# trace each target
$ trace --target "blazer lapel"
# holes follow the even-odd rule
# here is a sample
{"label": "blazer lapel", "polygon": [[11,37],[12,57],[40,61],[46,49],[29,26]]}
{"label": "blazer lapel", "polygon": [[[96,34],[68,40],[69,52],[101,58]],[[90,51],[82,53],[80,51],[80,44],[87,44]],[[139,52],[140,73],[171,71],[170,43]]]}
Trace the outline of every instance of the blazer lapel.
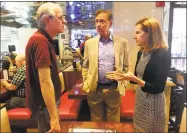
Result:
{"label": "blazer lapel", "polygon": [[98,58],[99,54],[98,56],[99,52],[98,50],[99,42],[99,36],[97,36],[95,42],[93,50],[95,50],[95,56],[96,54],[95,58],[95,62],[96,68],[98,71]]}
{"label": "blazer lapel", "polygon": [[120,46],[119,41],[114,35],[113,37],[113,44],[114,48],[115,60],[115,65],[120,68],[121,68],[120,65],[120,49],[118,48],[120,48],[119,44]]}
{"label": "blazer lapel", "polygon": [[[121,70],[123,70],[123,55],[124,54],[120,53],[121,48],[120,43],[120,41],[117,37],[113,36],[114,41],[114,45],[115,59],[115,65]],[[125,94],[125,90],[127,83],[126,81],[118,81],[118,85],[117,88],[119,91],[120,95],[124,95]]]}

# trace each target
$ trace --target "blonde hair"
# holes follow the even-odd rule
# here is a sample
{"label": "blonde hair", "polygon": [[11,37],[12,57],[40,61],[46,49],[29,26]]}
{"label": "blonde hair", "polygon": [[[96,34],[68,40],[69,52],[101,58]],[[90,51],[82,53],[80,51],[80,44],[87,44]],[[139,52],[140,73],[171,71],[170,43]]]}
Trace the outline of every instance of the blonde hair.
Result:
{"label": "blonde hair", "polygon": [[62,12],[62,11],[61,7],[57,4],[51,2],[47,2],[47,3],[42,4],[38,9],[36,13],[36,21],[38,25],[38,27],[43,28],[45,27],[45,23],[43,22],[43,18],[49,16],[55,17],[54,16],[56,15],[56,11],[59,10]]}
{"label": "blonde hair", "polygon": [[165,36],[163,31],[161,27],[159,21],[154,18],[145,17],[145,18],[139,20],[136,24],[137,25],[141,25],[143,31],[147,33],[148,35],[148,42],[146,48],[145,46],[146,50],[151,51],[162,48],[166,49],[168,48],[168,44],[166,42]]}

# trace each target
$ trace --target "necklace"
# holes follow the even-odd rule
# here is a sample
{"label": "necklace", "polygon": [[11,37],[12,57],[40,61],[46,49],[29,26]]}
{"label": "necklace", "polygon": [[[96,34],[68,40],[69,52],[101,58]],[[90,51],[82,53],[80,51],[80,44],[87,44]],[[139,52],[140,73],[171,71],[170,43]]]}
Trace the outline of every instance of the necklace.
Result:
{"label": "necklace", "polygon": [[142,61],[143,60],[146,60],[150,58],[151,54],[148,52],[143,52],[141,56]]}

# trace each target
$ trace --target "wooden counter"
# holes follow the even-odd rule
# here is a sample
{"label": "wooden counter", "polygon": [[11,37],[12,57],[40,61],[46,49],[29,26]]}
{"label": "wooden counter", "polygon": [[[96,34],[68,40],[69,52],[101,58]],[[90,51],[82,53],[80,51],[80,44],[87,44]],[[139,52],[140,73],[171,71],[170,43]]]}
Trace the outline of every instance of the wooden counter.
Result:
{"label": "wooden counter", "polygon": [[68,71],[81,71],[82,67],[81,69],[80,61],[77,61],[76,64],[76,69],[73,68],[73,65],[71,65],[67,68],[63,71],[65,71],[67,72]]}
{"label": "wooden counter", "polygon": [[76,69],[74,69],[72,64],[67,65],[69,64],[67,64],[65,68],[65,65],[63,68],[59,69],[59,73],[62,72],[62,76],[60,76],[60,78],[62,85],[65,89],[66,90],[71,90],[78,80],[82,78],[82,71],[80,63],[80,60],[77,60],[76,63]]}
{"label": "wooden counter", "polygon": [[132,122],[114,123],[116,122],[61,122],[61,132],[66,132],[66,133],[70,130],[68,129],[75,128],[85,128],[89,129],[87,128],[92,129],[107,129],[116,130],[116,132],[123,133],[130,133],[134,132],[134,130]]}

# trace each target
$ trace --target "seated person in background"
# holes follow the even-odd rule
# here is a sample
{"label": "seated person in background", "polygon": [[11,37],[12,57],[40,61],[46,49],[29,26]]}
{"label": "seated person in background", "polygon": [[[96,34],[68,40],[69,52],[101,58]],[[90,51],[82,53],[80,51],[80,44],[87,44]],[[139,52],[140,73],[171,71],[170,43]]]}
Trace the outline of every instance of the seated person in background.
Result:
{"label": "seated person in background", "polygon": [[4,71],[4,69],[8,70],[10,66],[10,62],[8,60],[4,60],[2,64],[2,68]]}
{"label": "seated person in background", "polygon": [[10,56],[10,58],[12,62],[13,66],[16,66],[15,59],[17,55],[16,53],[11,53]]}
{"label": "seated person in background", "polygon": [[80,52],[83,57],[84,55],[84,47],[85,43],[88,39],[92,38],[91,35],[85,35],[84,42],[81,43],[79,49],[80,47]]}
{"label": "seated person in background", "polygon": [[6,80],[2,80],[0,84],[8,90],[13,91],[15,90],[15,96],[11,97],[12,98],[5,102],[7,103],[6,105],[7,109],[10,109],[20,107],[26,107],[25,105],[26,89],[26,84],[25,86],[26,78],[26,73],[25,56],[23,55],[17,55],[15,59],[15,62],[18,70],[17,71],[13,78],[13,80],[9,84]]}
{"label": "seated person in background", "polygon": [[[10,57],[8,56],[3,56],[3,58],[1,58],[5,61],[3,62],[7,62],[2,64],[5,64],[5,66],[7,70],[11,67],[13,66],[13,64]],[[7,63],[8,60],[9,63]],[[9,65],[8,66],[8,64],[9,64]]]}
{"label": "seated person in background", "polygon": [[10,66],[10,62],[7,60],[3,60],[2,63],[2,69],[1,73],[2,71],[1,75],[1,79],[8,79],[8,73]]}
{"label": "seated person in background", "polygon": [[76,49],[77,54],[80,56],[81,60],[81,63],[80,61],[81,65],[83,64],[84,50],[84,46],[86,41],[91,38],[91,35],[86,35],[84,39],[84,43],[83,41],[80,45],[79,48]]}

